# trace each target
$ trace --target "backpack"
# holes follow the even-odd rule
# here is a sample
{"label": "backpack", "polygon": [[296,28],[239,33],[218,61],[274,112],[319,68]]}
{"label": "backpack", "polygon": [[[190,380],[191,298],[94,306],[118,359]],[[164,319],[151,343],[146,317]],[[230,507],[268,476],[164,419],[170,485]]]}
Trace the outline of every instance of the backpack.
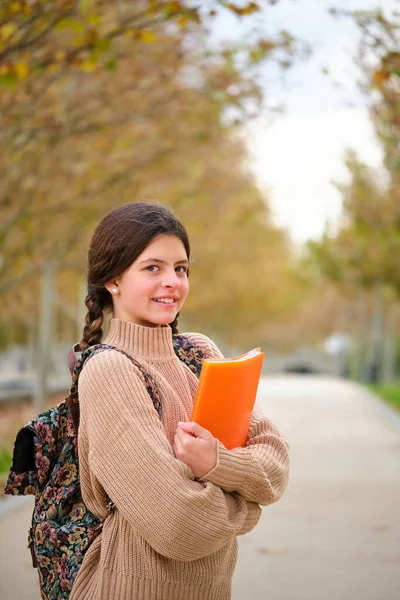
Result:
{"label": "backpack", "polygon": [[[67,600],[86,552],[101,531],[103,523],[85,507],[80,486],[77,441],[79,422],[78,382],[84,363],[99,352],[116,350],[127,356],[142,375],[155,409],[160,417],[162,409],[159,393],[153,379],[140,363],[123,351],[110,345],[98,344],[85,350],[74,366],[70,391],[66,400],[44,412],[24,426],[17,434],[14,446],[13,459],[4,494],[36,496],[28,539],[28,546],[31,550],[33,566],[37,566],[42,600]],[[176,355],[199,377],[204,357],[203,353],[182,335],[173,335],[173,344]],[[106,496],[105,502],[109,511],[115,509],[111,499]]]}

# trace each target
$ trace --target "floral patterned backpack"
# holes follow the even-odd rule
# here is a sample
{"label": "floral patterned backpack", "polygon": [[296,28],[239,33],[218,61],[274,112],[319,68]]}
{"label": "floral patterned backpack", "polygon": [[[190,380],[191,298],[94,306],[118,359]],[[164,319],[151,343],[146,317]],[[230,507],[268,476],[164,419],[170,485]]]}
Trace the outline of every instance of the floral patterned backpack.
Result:
{"label": "floral patterned backpack", "polygon": [[[80,486],[77,446],[77,435],[79,424],[78,379],[85,361],[101,351],[116,350],[127,356],[143,376],[147,390],[159,415],[162,409],[157,387],[148,373],[136,360],[121,350],[110,345],[98,344],[86,349],[75,364],[69,396],[65,401],[43,413],[23,427],[17,435],[14,446],[13,461],[5,489],[5,494],[18,495],[35,495],[35,501],[28,541],[32,556],[33,566],[38,568],[42,600],[67,600],[86,551],[101,531],[102,524],[89,510],[83,502]],[[203,353],[182,335],[173,335],[173,342],[176,355],[199,377],[204,358]],[[108,510],[113,511],[113,502],[106,496]]]}

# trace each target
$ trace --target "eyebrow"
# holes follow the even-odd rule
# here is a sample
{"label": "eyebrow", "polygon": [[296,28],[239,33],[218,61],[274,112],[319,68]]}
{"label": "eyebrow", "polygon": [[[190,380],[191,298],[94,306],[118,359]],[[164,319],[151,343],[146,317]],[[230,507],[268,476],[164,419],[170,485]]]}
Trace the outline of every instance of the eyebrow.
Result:
{"label": "eyebrow", "polygon": [[[167,264],[166,261],[160,260],[162,259],[152,258],[141,260],[139,264],[150,262],[155,263],[163,264]],[[189,262],[187,259],[183,259],[183,260],[176,261],[175,265],[176,264],[189,264]]]}

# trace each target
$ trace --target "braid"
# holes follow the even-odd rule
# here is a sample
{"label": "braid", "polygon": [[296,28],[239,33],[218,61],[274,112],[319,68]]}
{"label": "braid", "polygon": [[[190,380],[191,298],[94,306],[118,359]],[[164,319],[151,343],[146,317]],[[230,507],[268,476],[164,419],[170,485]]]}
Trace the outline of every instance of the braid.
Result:
{"label": "braid", "polygon": [[179,333],[177,326],[178,325],[178,321],[179,313],[178,313],[175,318],[173,322],[169,324],[172,330],[172,334],[175,335]]}
{"label": "braid", "polygon": [[105,302],[104,295],[105,289],[99,290],[95,288],[91,290],[89,286],[88,294],[85,299],[85,303],[88,309],[85,319],[86,324],[83,330],[83,337],[80,343],[81,350],[84,350],[90,346],[100,343],[103,333],[102,328],[104,317],[103,311]]}

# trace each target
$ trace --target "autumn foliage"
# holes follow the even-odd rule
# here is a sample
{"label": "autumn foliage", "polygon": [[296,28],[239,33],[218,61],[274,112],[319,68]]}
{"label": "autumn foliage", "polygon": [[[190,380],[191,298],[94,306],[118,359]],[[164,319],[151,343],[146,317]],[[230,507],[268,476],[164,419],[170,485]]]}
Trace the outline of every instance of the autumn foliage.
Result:
{"label": "autumn foliage", "polygon": [[[232,346],[260,338],[260,325],[292,310],[297,286],[288,265],[290,254],[285,234],[272,225],[265,197],[261,195],[246,164],[246,151],[239,127],[260,106],[262,96],[250,68],[255,56],[240,49],[242,60],[249,60],[249,69],[239,69],[235,47],[209,52],[199,10],[180,2],[148,2],[122,3],[110,8],[104,2],[53,2],[16,2],[2,12],[0,65],[3,87],[0,92],[1,214],[0,239],[0,293],[9,306],[7,319],[20,338],[30,329],[35,336],[42,272],[50,262],[56,266],[55,323],[60,335],[76,337],[81,285],[88,239],[96,222],[110,209],[127,201],[154,199],[172,207],[190,232],[195,257],[191,270],[191,296],[181,321],[188,328],[204,328]],[[274,60],[276,52],[292,54],[291,40],[287,37],[258,44],[258,59]],[[235,12],[236,3],[215,3],[227,9]],[[255,12],[254,3],[249,3],[246,15]]]}
{"label": "autumn foliage", "polygon": [[343,286],[352,285],[360,288],[371,289],[378,285],[384,285],[400,296],[400,280],[397,262],[400,250],[400,44],[398,16],[390,20],[380,10],[370,12],[366,11],[352,14],[360,29],[361,37],[357,60],[363,76],[360,84],[369,101],[371,118],[379,141],[382,147],[384,160],[384,170],[377,172],[361,162],[354,152],[348,151],[346,158],[350,182],[339,186],[343,199],[343,215],[341,225],[337,232],[327,232],[322,242],[313,245],[315,255],[324,273],[332,280]]}

